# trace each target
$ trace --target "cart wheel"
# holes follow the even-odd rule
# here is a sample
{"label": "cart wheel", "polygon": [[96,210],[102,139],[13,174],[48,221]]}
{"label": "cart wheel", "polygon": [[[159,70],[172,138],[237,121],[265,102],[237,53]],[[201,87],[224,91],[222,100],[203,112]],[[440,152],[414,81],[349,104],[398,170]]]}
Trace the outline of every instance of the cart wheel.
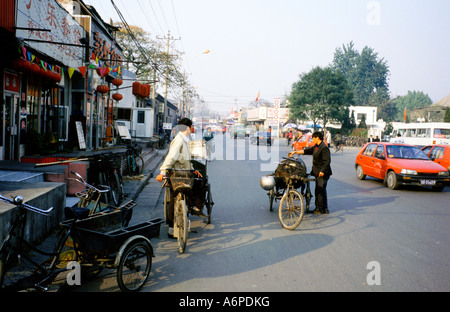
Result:
{"label": "cart wheel", "polygon": [[181,197],[181,193],[176,197],[174,211],[175,209],[175,221],[177,225],[178,229],[177,237],[179,253],[183,254],[185,250],[187,239],[189,228],[189,223],[187,213],[187,208],[185,200]]}
{"label": "cart wheel", "polygon": [[301,223],[305,212],[305,207],[302,195],[297,191],[292,189],[285,193],[280,202],[278,214],[279,220],[284,229],[293,230]]}
{"label": "cart wheel", "polygon": [[271,189],[268,194],[269,198],[270,207],[269,205],[270,211],[273,211],[273,204],[275,197],[275,193],[274,189]]}
{"label": "cart wheel", "polygon": [[212,197],[210,184],[208,183],[207,187],[206,202],[207,214],[208,212],[207,224],[210,224],[211,222],[211,218],[212,210],[214,203]]}
{"label": "cart wheel", "polygon": [[152,262],[152,250],[148,243],[144,241],[138,241],[126,248],[126,250],[120,260],[117,270],[117,281],[121,290],[125,292],[136,292],[140,290],[146,282],[150,274]]}

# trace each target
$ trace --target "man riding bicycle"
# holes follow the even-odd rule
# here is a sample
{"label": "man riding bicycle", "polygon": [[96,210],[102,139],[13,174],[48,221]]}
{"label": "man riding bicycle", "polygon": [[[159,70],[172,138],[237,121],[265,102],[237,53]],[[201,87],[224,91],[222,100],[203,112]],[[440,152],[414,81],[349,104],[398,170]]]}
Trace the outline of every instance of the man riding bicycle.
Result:
{"label": "man riding bicycle", "polygon": [[[183,118],[178,123],[179,132],[172,141],[170,145],[169,151],[160,169],[161,173],[155,179],[161,183],[166,176],[168,170],[173,169],[193,170],[194,169],[191,162],[191,156],[189,144],[192,124],[191,120],[187,118]],[[167,222],[169,226],[169,235],[173,230],[174,208],[174,200],[171,198],[169,207],[167,213]],[[194,207],[193,213],[200,216],[205,216],[200,208]],[[193,173],[202,179],[201,173],[197,170]]]}
{"label": "man riding bicycle", "polygon": [[336,151],[341,150],[339,149],[343,148],[343,141],[342,137],[338,131],[334,138],[335,148]]}

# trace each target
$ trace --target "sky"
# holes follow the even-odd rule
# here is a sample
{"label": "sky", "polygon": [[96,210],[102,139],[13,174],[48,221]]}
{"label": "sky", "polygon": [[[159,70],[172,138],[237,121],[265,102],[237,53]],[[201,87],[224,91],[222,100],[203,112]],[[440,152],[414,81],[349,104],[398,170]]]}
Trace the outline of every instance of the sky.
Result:
{"label": "sky", "polygon": [[[150,33],[152,39],[167,37],[169,31],[174,40],[173,47],[184,53],[182,65],[192,86],[212,110],[222,114],[229,113],[234,106],[239,109],[255,100],[259,92],[261,99],[273,102],[275,98],[282,98],[290,93],[293,83],[299,80],[299,76],[317,66],[325,67],[331,64],[336,49],[353,41],[355,47],[359,52],[367,45],[387,62],[390,70],[389,87],[391,97],[406,95],[410,91],[421,91],[429,95],[434,103],[450,94],[450,0],[444,0],[310,0],[119,0],[113,0],[129,25],[140,26]],[[119,21],[119,17],[109,0],[85,0],[85,3],[93,5],[105,21]],[[207,49],[211,52],[203,54]],[[162,94],[164,90],[156,90]]]}

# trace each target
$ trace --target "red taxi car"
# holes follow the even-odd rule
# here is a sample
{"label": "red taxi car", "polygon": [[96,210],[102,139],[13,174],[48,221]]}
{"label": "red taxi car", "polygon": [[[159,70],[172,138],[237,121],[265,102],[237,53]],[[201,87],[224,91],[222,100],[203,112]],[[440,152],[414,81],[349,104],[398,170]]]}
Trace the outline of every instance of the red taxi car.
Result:
{"label": "red taxi car", "polygon": [[432,145],[422,148],[422,149],[429,158],[433,161],[439,164],[445,168],[450,171],[450,145]]}
{"label": "red taxi car", "polygon": [[[310,147],[314,146],[313,140],[312,137],[312,133],[307,133],[302,136],[296,141],[293,142],[292,145],[293,150],[302,150],[306,147]],[[324,143],[327,144],[325,137],[324,138]]]}
{"label": "red taxi car", "polygon": [[312,134],[308,133],[309,134],[305,134],[302,136],[296,141],[292,143],[293,150],[302,150],[306,147],[310,147],[315,145],[314,144],[312,138]]}
{"label": "red taxi car", "polygon": [[360,151],[356,157],[355,163],[356,175],[358,179],[362,180],[369,176],[383,180],[385,185],[391,189],[397,189],[399,185],[411,185],[430,186],[437,191],[442,191],[444,187],[450,185],[449,173],[446,168],[430,160],[424,152],[416,146],[404,144],[388,143],[383,142],[381,143],[367,143]]}

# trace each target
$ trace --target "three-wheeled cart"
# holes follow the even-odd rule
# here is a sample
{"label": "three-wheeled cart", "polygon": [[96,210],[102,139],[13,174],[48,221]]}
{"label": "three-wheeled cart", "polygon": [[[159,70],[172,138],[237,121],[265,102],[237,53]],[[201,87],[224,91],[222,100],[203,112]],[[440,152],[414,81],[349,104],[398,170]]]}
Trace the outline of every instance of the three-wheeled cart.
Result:
{"label": "three-wheeled cart", "polygon": [[135,204],[132,200],[124,208],[95,214],[81,220],[67,220],[61,223],[67,230],[66,235],[73,240],[67,253],[72,253],[72,260],[77,261],[82,267],[100,270],[104,268],[117,269],[117,284],[123,292],[130,292],[139,291],[145,284],[150,274],[153,254],[153,250],[150,239],[160,236],[160,225],[163,221],[160,217],[131,226],[123,226],[130,211]]}
{"label": "three-wheeled cart", "polygon": [[280,200],[278,212],[278,217],[281,224],[285,229],[292,230],[296,228],[301,222],[305,213],[309,210],[309,207],[312,196],[310,188],[310,182],[315,180],[309,177],[306,165],[301,158],[287,158],[283,157],[283,161],[278,165],[274,173],[260,179],[261,187],[268,192],[270,212],[272,211],[274,201]]}

